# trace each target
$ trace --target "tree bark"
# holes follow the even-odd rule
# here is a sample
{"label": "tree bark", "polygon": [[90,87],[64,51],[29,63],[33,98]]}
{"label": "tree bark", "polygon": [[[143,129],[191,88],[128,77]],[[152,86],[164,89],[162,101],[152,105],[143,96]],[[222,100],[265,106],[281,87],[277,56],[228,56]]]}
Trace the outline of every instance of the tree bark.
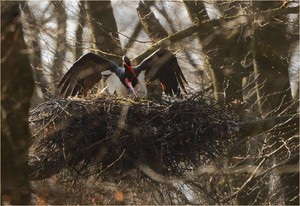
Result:
{"label": "tree bark", "polygon": [[[286,114],[294,113],[292,105],[294,104],[291,92],[289,75],[288,71],[291,47],[295,40],[287,36],[287,24],[281,22],[288,22],[285,13],[274,16],[270,15],[266,15],[258,17],[258,21],[254,21],[251,26],[252,32],[252,49],[254,70],[254,74],[256,78],[256,87],[257,101],[260,115],[264,117],[269,117]],[[271,204],[294,204],[294,201],[288,202],[296,197],[297,190],[299,183],[299,177],[293,177],[279,174],[275,169],[268,174],[268,184],[261,186],[267,191],[270,196],[276,193],[276,199],[270,200]],[[287,127],[281,127],[272,132],[266,133],[261,137],[266,140],[266,147],[271,154],[275,151],[283,144],[278,139],[288,140],[295,133],[289,128],[289,132],[285,131]],[[287,9],[283,1],[271,2],[258,2],[254,1],[252,4],[252,10],[262,13],[266,13],[270,11],[277,11],[281,9]],[[280,161],[278,157],[274,155],[267,159],[265,164],[271,167],[278,164]],[[291,182],[288,186],[295,192],[286,192],[282,189],[287,182]],[[293,123],[299,126],[299,117]],[[293,160],[286,164],[293,164],[296,162],[291,158]],[[297,139],[294,143],[298,145]],[[291,194],[290,198],[287,194]]]}
{"label": "tree bark", "polygon": [[[152,41],[152,42],[156,42],[168,36],[168,32],[165,29],[160,23],[159,21],[151,10],[150,7],[154,2],[146,2],[144,3],[140,0],[138,8],[137,6],[137,11],[140,21],[141,24],[143,28],[149,37]],[[158,101],[161,101],[162,95],[162,89],[160,84],[158,80],[149,85],[148,83],[147,88],[148,98],[150,99],[154,99]]]}
{"label": "tree bark", "polygon": [[[202,44],[202,49],[208,58],[209,68],[214,87],[214,97],[218,100],[224,99],[228,102],[236,101],[240,102],[243,100],[242,89],[242,68],[240,59],[242,59],[247,52],[247,46],[248,42],[240,38],[243,28],[235,28],[231,27],[230,29],[226,30],[222,28],[226,21],[219,19],[220,21],[219,27],[217,30],[209,29],[206,31],[197,33],[199,39]],[[209,18],[205,10],[204,1],[196,6],[194,2],[187,2],[186,4],[189,9],[190,13],[194,20],[200,22]],[[223,17],[232,18],[238,14],[238,9],[234,12],[231,11],[230,16],[227,12],[223,13]],[[232,3],[227,3],[225,5],[229,5]],[[198,10],[194,8],[198,6]]]}
{"label": "tree bark", "polygon": [[[125,55],[123,50],[119,39],[118,30],[115,18],[113,13],[113,9],[110,1],[86,1],[87,9],[88,16],[91,30],[92,48],[93,52],[100,55],[105,57],[113,61],[119,65],[123,64],[120,56]],[[98,85],[98,91],[101,91],[106,85],[105,80],[106,82],[106,77],[102,77],[102,78]]]}
{"label": "tree bark", "polygon": [[80,58],[82,56],[83,52],[83,30],[85,26],[87,14],[86,13],[85,5],[86,5],[84,1],[80,1],[78,2],[79,6],[78,25],[77,24],[76,34],[75,52],[75,58],[76,60]]}
{"label": "tree bark", "polygon": [[[291,113],[295,112],[292,106],[295,103],[292,97],[289,75],[288,71],[291,47],[295,40],[287,35],[287,24],[279,23],[277,22],[288,22],[286,15],[282,14],[275,17],[277,18],[271,18],[267,21],[262,18],[258,21],[253,23],[253,49],[254,73],[257,78],[256,83],[256,88],[259,110],[261,115],[265,116],[273,116]],[[274,194],[274,191],[278,192],[277,199],[273,204],[294,204],[299,201],[299,198],[293,198],[298,196],[297,189],[286,192],[280,188],[289,186],[291,188],[298,188],[299,184],[299,176],[280,175],[277,171],[272,171],[269,175],[270,180],[268,186],[269,194]],[[282,129],[269,134],[267,144],[271,146],[271,152],[280,146],[282,144],[278,141],[278,137],[285,139],[290,138],[290,134]],[[271,2],[258,2],[254,1],[252,10],[265,11],[269,11],[270,9],[277,10],[280,8],[285,8],[283,1]],[[275,157],[273,157],[266,163],[272,166],[278,164],[279,160]],[[296,158],[294,158],[287,163],[290,164],[294,164]],[[295,144],[299,143],[296,139]],[[273,136],[277,138],[269,138]]]}
{"label": "tree bark", "polygon": [[[210,30],[215,27],[220,27],[220,24],[223,24],[222,30],[227,29],[233,27],[244,26],[250,23],[253,19],[265,14],[267,20],[271,17],[275,17],[282,14],[294,14],[298,13],[299,7],[289,7],[291,8],[286,8],[274,9],[274,10],[257,13],[247,15],[243,15],[235,16],[228,18],[223,18],[226,20],[225,25],[223,19],[218,19],[206,20],[192,25],[175,33],[170,35],[155,43],[149,48],[144,52],[136,57],[135,56],[135,61],[139,62],[148,56],[156,50],[160,48],[164,48],[181,40],[192,35],[197,32],[204,33]],[[203,47],[207,46],[213,38],[217,33],[223,31],[217,30],[211,37],[201,41]]]}
{"label": "tree bark", "polygon": [[68,47],[66,39],[66,32],[67,16],[65,8],[62,1],[57,1],[59,2],[52,2],[54,6],[54,10],[57,24],[57,35],[55,51],[54,58],[51,71],[52,71],[52,79],[53,83],[55,83],[59,82],[61,78],[64,74],[63,69],[63,63],[65,59],[67,48]]}
{"label": "tree bark", "polygon": [[150,38],[153,42],[157,42],[157,41],[162,39],[168,36],[168,33],[160,23],[158,19],[156,18],[154,14],[151,10],[150,7],[150,3],[152,4],[153,2],[148,2],[142,3],[144,2],[140,1],[137,10],[139,17],[141,23],[145,31]]}
{"label": "tree bark", "polygon": [[24,3],[24,7],[23,9],[26,23],[23,24],[24,30],[25,28],[28,33],[27,36],[28,41],[27,43],[32,49],[29,54],[30,59],[32,66],[34,78],[36,83],[35,86],[35,90],[32,98],[31,105],[32,108],[36,107],[36,106],[46,100],[44,96],[47,92],[47,88],[49,87],[49,83],[45,75],[43,67],[41,50],[39,33],[40,35],[40,28],[36,18],[30,9],[27,2]]}
{"label": "tree bark", "polygon": [[28,178],[28,167],[27,162],[28,150],[30,143],[30,137],[28,125],[28,112],[30,104],[30,99],[33,92],[34,83],[29,61],[27,54],[24,52],[26,48],[23,36],[22,26],[20,20],[19,2],[5,2],[1,1],[1,32],[2,36],[1,43],[1,52],[2,56],[1,61],[1,74],[2,78],[1,85],[1,112],[2,126],[1,133],[2,137],[1,152],[1,189],[2,203],[11,204],[29,204],[31,196],[30,191],[30,186]]}
{"label": "tree bark", "polygon": [[118,30],[111,3],[110,1],[87,1],[88,12],[92,34],[93,49],[95,49],[95,52],[114,61],[118,64],[122,63],[121,59],[119,56],[123,55],[123,50],[122,50],[118,35]]}
{"label": "tree bark", "polygon": [[[209,72],[212,79],[214,97],[217,101],[223,98],[223,80],[224,78],[221,72],[216,68],[215,69],[214,60],[211,59],[206,57],[206,61]],[[203,1],[184,1],[185,4],[190,17],[192,21],[198,24],[204,21],[209,21],[209,17],[207,13],[206,8]],[[208,32],[197,32],[197,36],[200,43],[205,52],[205,50],[209,50],[202,44],[202,40],[206,39],[208,35]]]}
{"label": "tree bark", "polygon": [[[266,115],[271,115],[278,114],[285,110],[291,106],[292,100],[289,77],[288,71],[289,61],[289,53],[293,42],[295,41],[291,38],[287,38],[286,32],[287,28],[287,24],[276,24],[277,20],[272,19],[269,21],[263,19],[263,20],[252,25],[254,38],[253,44],[255,66],[254,70],[257,77],[256,86],[257,88],[258,102],[261,114]],[[268,2],[253,2],[253,11],[258,10],[263,11],[272,8],[278,8],[283,2],[273,2],[273,5]],[[283,22],[287,22],[288,21],[285,15],[278,15],[276,18]]]}

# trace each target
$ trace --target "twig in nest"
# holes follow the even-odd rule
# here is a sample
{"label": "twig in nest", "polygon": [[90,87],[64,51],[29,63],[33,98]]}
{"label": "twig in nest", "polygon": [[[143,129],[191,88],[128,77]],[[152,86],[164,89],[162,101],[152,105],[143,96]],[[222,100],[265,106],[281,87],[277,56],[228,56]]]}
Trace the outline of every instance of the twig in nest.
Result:
{"label": "twig in nest", "polygon": [[[105,98],[85,100],[57,99],[48,102],[35,109],[31,114],[35,122],[33,130],[36,135],[32,147],[33,155],[37,157],[31,163],[35,174],[34,179],[44,178],[50,176],[64,168],[71,169],[84,162],[86,166],[83,170],[88,169],[91,164],[100,164],[102,168],[108,168],[102,173],[111,173],[131,169],[138,162],[142,162],[163,175],[182,175],[187,168],[195,168],[201,156],[216,157],[223,152],[224,145],[229,143],[237,136],[235,118],[224,106],[221,110],[217,105],[210,105],[200,96],[194,96],[187,99],[159,104],[148,101],[135,101],[123,99],[109,99]],[[45,121],[48,125],[49,119],[58,125],[57,129],[49,133],[41,128],[45,127]],[[46,111],[50,112],[48,116],[41,116]],[[181,167],[183,162],[186,167]]]}

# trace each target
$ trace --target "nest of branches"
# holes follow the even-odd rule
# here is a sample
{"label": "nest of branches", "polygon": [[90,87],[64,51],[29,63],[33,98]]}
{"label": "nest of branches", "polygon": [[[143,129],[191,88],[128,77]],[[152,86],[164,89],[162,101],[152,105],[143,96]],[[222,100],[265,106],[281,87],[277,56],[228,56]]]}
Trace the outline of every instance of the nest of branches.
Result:
{"label": "nest of branches", "polygon": [[146,165],[159,174],[167,176],[174,176],[183,175],[186,171],[190,171],[207,158],[216,158],[223,154],[227,144],[231,144],[238,135],[235,118],[226,107],[210,102],[201,95],[197,95],[189,98],[173,101],[165,101],[159,104],[148,100],[138,100],[100,97],[100,98],[83,100],[54,98],[40,105],[30,112],[30,125],[33,136],[30,158],[31,178],[34,180],[47,178],[67,168],[82,174],[88,169],[97,165],[97,170],[103,174],[117,175],[123,172],[142,165]]}

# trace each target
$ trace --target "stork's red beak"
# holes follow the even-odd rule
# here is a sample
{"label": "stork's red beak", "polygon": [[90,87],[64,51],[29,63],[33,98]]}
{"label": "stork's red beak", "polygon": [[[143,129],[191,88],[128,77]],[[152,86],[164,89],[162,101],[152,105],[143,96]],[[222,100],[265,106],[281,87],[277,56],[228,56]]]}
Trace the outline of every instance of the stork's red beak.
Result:
{"label": "stork's red beak", "polygon": [[126,77],[125,82],[127,85],[132,91],[136,98],[137,96],[131,82],[130,82]]}

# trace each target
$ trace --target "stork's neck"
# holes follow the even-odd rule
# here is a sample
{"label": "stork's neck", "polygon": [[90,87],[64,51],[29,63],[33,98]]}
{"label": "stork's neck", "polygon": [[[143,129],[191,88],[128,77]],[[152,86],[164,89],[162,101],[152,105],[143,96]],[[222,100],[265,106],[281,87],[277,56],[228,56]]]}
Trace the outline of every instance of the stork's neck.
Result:
{"label": "stork's neck", "polygon": [[137,79],[137,76],[132,66],[128,66],[128,64],[124,63],[125,73],[125,77],[126,77],[130,79],[134,79],[132,78]]}

